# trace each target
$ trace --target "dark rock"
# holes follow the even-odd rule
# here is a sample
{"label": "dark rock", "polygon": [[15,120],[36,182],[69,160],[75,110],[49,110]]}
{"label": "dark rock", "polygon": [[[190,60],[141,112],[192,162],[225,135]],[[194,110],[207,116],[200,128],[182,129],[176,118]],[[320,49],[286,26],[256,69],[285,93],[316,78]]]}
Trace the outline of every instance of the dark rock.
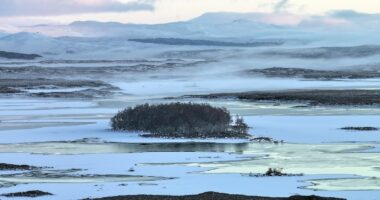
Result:
{"label": "dark rock", "polygon": [[298,174],[291,174],[283,173],[281,168],[269,168],[265,173],[261,174],[257,174],[249,173],[248,176],[255,177],[273,177],[286,176],[290,177],[288,176],[303,176],[303,174],[302,173]]}
{"label": "dark rock", "polygon": [[275,144],[279,143],[283,143],[283,141],[279,141],[272,139],[274,138],[264,137],[255,137],[249,140],[251,141],[261,143],[277,143]]}

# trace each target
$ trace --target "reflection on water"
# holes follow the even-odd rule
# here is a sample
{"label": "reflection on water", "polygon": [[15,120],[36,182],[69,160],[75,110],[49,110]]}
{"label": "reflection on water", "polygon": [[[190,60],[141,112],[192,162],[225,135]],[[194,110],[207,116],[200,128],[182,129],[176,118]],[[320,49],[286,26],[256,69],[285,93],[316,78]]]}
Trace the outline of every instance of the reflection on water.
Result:
{"label": "reflection on water", "polygon": [[45,154],[84,154],[107,153],[132,153],[155,152],[217,152],[242,153],[250,149],[251,143],[222,143],[199,143],[195,142],[175,143],[126,143],[104,142],[73,141],[69,142],[66,142],[42,142],[32,143],[10,144],[0,144],[0,153],[22,153]]}
{"label": "reflection on water", "polygon": [[[198,143],[194,142],[180,143],[126,143],[104,142],[93,140],[79,140],[77,141],[5,144],[0,145],[0,153],[13,153],[17,152],[41,154],[87,154],[110,153],[133,153],[156,152],[218,152],[235,153],[245,155],[249,155],[244,160],[240,160],[204,163],[173,163],[170,165],[199,166],[209,170],[202,173],[216,174],[233,173],[241,174],[254,173],[263,173],[270,168],[283,168],[283,172],[291,174],[299,174],[312,175],[329,174],[356,175],[360,178],[353,180],[361,186],[354,187],[349,180],[345,179],[327,180],[313,180],[309,182],[317,185],[310,186],[309,189],[333,190],[348,190],[353,189],[357,190],[368,189],[380,189],[379,179],[380,177],[380,153],[368,151],[379,145],[376,143],[349,143],[327,144],[302,144],[238,143]],[[365,177],[373,177],[375,178],[369,179]]]}

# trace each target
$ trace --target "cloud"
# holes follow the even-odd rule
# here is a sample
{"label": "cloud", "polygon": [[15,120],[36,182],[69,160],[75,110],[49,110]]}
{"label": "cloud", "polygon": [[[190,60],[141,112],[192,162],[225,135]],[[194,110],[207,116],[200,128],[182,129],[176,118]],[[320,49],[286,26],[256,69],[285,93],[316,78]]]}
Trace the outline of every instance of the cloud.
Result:
{"label": "cloud", "polygon": [[0,38],[2,35],[2,33],[12,33],[19,32],[20,30],[20,29],[16,27],[11,25],[5,24],[0,23]]}
{"label": "cloud", "polygon": [[78,14],[91,13],[114,12],[127,12],[131,11],[152,10],[154,9],[153,4],[155,0],[128,0],[123,2],[116,0],[0,0],[0,16],[4,17],[23,16],[52,16],[63,15]]}
{"label": "cloud", "polygon": [[287,8],[289,1],[290,0],[280,0],[279,2],[275,4],[273,8],[274,12],[280,12]]}

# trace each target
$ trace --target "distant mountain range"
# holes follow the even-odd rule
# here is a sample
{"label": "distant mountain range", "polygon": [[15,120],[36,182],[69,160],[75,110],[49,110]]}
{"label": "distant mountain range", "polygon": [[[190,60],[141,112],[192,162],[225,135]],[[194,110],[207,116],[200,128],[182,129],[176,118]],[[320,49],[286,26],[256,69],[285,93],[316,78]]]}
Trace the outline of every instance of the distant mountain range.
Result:
{"label": "distant mountain range", "polygon": [[345,12],[322,16],[303,18],[291,14],[265,13],[208,13],[189,21],[150,25],[146,24],[126,24],[114,22],[79,21],[66,25],[40,25],[18,28],[24,31],[15,34],[0,32],[0,51],[20,52],[32,54],[39,54],[45,56],[92,54],[96,51],[100,54],[119,55],[131,54],[141,50],[147,52],[158,51],[162,49],[154,49],[147,47],[151,45],[174,46],[191,46],[191,48],[201,48],[246,47],[250,48],[279,46],[289,48],[308,48],[344,46],[356,46],[372,44],[380,44],[380,38],[376,36],[380,31],[380,27],[375,19],[380,19],[380,15],[358,15],[362,19],[367,19],[367,21],[357,20],[358,14]]}
{"label": "distant mountain range", "polygon": [[[375,15],[353,14],[350,12],[343,12],[335,13],[325,16],[309,16],[309,17],[293,15],[285,13],[230,13],[218,12],[216,13],[207,13],[194,19],[188,21],[148,25],[150,24],[126,24],[114,22],[79,21],[66,25],[40,25],[18,28],[26,32],[34,32],[56,37],[61,36],[101,37],[124,37],[128,38],[173,37],[179,38],[210,37],[230,37],[239,38],[272,37],[276,35],[279,37],[290,35],[288,33],[300,33],[343,31],[351,31],[360,32],[364,29],[369,30],[380,30],[379,26],[380,15]],[[357,20],[358,17],[363,20]]]}
{"label": "distant mountain range", "polygon": [[248,37],[252,38],[260,35],[261,31],[283,31],[288,27],[264,23],[257,17],[262,14],[218,13],[208,13],[189,21],[168,23],[164,24],[155,24],[151,25],[145,24],[126,24],[114,22],[79,21],[66,25],[41,25],[26,27],[24,27],[24,31],[29,32],[36,32],[52,36],[70,36],[93,37],[122,37],[131,38],[170,37],[183,37],[187,38],[202,37]]}

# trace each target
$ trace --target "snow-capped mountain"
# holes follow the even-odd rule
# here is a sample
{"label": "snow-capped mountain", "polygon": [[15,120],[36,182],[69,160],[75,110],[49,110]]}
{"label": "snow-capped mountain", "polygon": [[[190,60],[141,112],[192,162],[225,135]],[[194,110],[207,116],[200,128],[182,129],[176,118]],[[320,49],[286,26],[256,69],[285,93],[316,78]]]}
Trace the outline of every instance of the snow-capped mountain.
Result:
{"label": "snow-capped mountain", "polygon": [[9,50],[17,52],[28,53],[36,52],[37,49],[39,49],[38,53],[43,52],[53,52],[58,49],[62,49],[62,44],[58,41],[53,38],[36,33],[21,32],[19,33],[13,34],[0,38],[0,49],[5,50]]}
{"label": "snow-capped mountain", "polygon": [[[363,28],[355,23],[357,15],[347,14],[333,14],[326,16],[302,17],[284,13],[208,13],[188,21],[152,25],[142,24],[126,24],[114,22],[79,21],[64,25],[43,25],[24,27],[17,27],[25,31],[7,35],[0,33],[0,50],[25,53],[37,53],[43,55],[82,54],[88,52],[101,52],[110,51],[110,54],[132,52],[141,49],[149,50],[152,44],[171,49],[168,45],[177,45],[177,47],[187,45],[198,46],[190,44],[193,42],[198,43],[202,41],[210,48],[216,48],[211,44],[218,44],[218,48],[222,48],[221,44],[229,44],[238,43],[243,47],[245,43],[260,42],[276,42],[281,41],[282,47],[306,47],[362,45],[371,44],[380,44],[380,38],[376,37],[380,31],[380,28],[373,27],[369,29]],[[149,44],[149,39],[163,39],[164,44],[160,43]],[[370,19],[372,25],[380,16],[365,16]],[[248,45],[252,49],[256,45]],[[140,41],[146,41],[143,45]],[[286,20],[277,20],[281,18]]]}
{"label": "snow-capped mountain", "polygon": [[193,38],[222,37],[251,37],[249,38],[257,37],[261,32],[276,31],[282,31],[288,27],[269,23],[264,23],[264,16],[266,15],[253,13],[249,14],[229,13],[208,13],[189,21],[150,25],[142,24],[126,24],[114,22],[79,21],[66,25],[42,25],[26,27],[23,27],[24,31],[29,32],[35,32],[54,37],[65,36],[94,37],[121,37],[130,38],[169,37]]}
{"label": "snow-capped mountain", "polygon": [[21,32],[19,33],[11,34],[0,38],[0,50],[15,52],[24,53],[34,53],[42,55],[48,55],[71,54],[77,53],[79,52],[93,50],[95,45],[89,45],[89,43],[85,43],[80,41],[71,41],[66,38],[56,38],[37,33]]}

